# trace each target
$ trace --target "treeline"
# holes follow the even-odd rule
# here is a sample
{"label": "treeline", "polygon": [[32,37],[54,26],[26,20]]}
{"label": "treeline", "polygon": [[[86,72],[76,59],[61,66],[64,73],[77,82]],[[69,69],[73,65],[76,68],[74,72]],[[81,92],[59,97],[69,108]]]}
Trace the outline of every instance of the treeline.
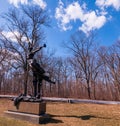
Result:
{"label": "treeline", "polygon": [[[95,34],[91,33],[88,37],[79,31],[72,35],[68,42],[64,42],[65,50],[70,53],[70,57],[55,57],[54,52],[50,51],[46,51],[42,50],[36,55],[36,59],[49,75],[51,79],[56,81],[56,84],[54,85],[44,81],[43,80],[42,93],[43,96],[54,97],[66,97],[83,98],[90,99],[113,100],[120,100],[120,41],[118,41],[109,47],[101,46],[95,41]],[[0,31],[0,94],[14,94],[19,95],[20,93],[31,94],[33,93],[32,76],[32,71],[28,70],[27,66],[28,43],[33,43],[34,49],[43,44],[44,37],[43,30],[44,26],[48,26],[49,24],[48,15],[41,9],[37,7],[28,7],[22,7],[22,14],[17,14],[21,12],[19,12],[14,9],[5,14],[4,18],[8,23],[7,28],[7,32],[5,34],[5,29]],[[8,37],[7,33],[11,33],[12,37]]]}

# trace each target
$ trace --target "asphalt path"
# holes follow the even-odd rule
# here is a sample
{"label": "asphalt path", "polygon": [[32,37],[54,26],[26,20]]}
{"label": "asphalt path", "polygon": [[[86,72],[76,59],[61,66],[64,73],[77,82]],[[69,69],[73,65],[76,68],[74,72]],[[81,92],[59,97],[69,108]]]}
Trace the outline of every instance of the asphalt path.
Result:
{"label": "asphalt path", "polygon": [[[46,101],[55,102],[61,102],[74,103],[86,103],[99,104],[120,104],[120,101],[109,101],[99,100],[95,100],[81,99],[65,98],[62,98],[50,97],[42,97],[42,100]],[[5,98],[12,99],[18,96],[13,95],[0,95],[0,98]]]}

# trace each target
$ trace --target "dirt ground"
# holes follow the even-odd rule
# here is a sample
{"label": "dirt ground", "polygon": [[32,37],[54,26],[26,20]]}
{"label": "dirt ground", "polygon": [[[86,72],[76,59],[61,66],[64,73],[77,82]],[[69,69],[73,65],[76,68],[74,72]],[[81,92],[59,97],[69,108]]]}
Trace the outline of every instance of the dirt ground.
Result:
{"label": "dirt ground", "polygon": [[39,126],[37,125],[46,126],[120,126],[120,105],[107,105],[89,104],[80,104],[62,103],[48,102],[47,104],[47,108],[46,113],[50,116],[50,120],[48,121],[42,123],[44,124],[33,124],[29,122],[25,121],[16,120],[11,118],[9,118],[4,115],[4,111],[6,111],[10,105],[11,101],[6,99],[0,99],[0,126]]}

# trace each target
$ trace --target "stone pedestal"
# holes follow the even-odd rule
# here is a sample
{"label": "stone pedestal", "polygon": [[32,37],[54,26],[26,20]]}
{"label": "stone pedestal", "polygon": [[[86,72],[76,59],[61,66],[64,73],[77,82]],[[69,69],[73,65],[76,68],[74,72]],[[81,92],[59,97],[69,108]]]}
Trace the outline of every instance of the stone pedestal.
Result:
{"label": "stone pedestal", "polygon": [[35,102],[20,102],[18,106],[17,107],[13,105],[13,101],[12,104],[8,110],[9,111],[5,111],[6,116],[15,118],[16,119],[24,120],[29,121],[33,123],[37,123],[38,124],[44,122],[42,121],[46,121],[50,118],[49,117],[46,113],[46,103],[44,102],[39,102],[41,103]]}

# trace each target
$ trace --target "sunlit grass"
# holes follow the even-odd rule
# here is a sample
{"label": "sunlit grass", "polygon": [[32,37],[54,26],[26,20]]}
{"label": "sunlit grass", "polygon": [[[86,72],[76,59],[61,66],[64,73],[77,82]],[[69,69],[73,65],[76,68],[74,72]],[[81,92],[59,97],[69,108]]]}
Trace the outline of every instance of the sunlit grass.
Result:
{"label": "sunlit grass", "polygon": [[[47,103],[47,114],[49,114],[51,118],[49,121],[50,122],[44,122],[44,124],[40,124],[40,125],[45,126],[120,126],[120,105],[106,105],[88,104],[78,104],[60,103]],[[10,101],[8,100],[0,99],[0,126],[38,126],[37,124],[33,124],[26,121],[22,121],[9,118],[8,118],[4,115],[4,111],[9,107],[10,103]]]}

